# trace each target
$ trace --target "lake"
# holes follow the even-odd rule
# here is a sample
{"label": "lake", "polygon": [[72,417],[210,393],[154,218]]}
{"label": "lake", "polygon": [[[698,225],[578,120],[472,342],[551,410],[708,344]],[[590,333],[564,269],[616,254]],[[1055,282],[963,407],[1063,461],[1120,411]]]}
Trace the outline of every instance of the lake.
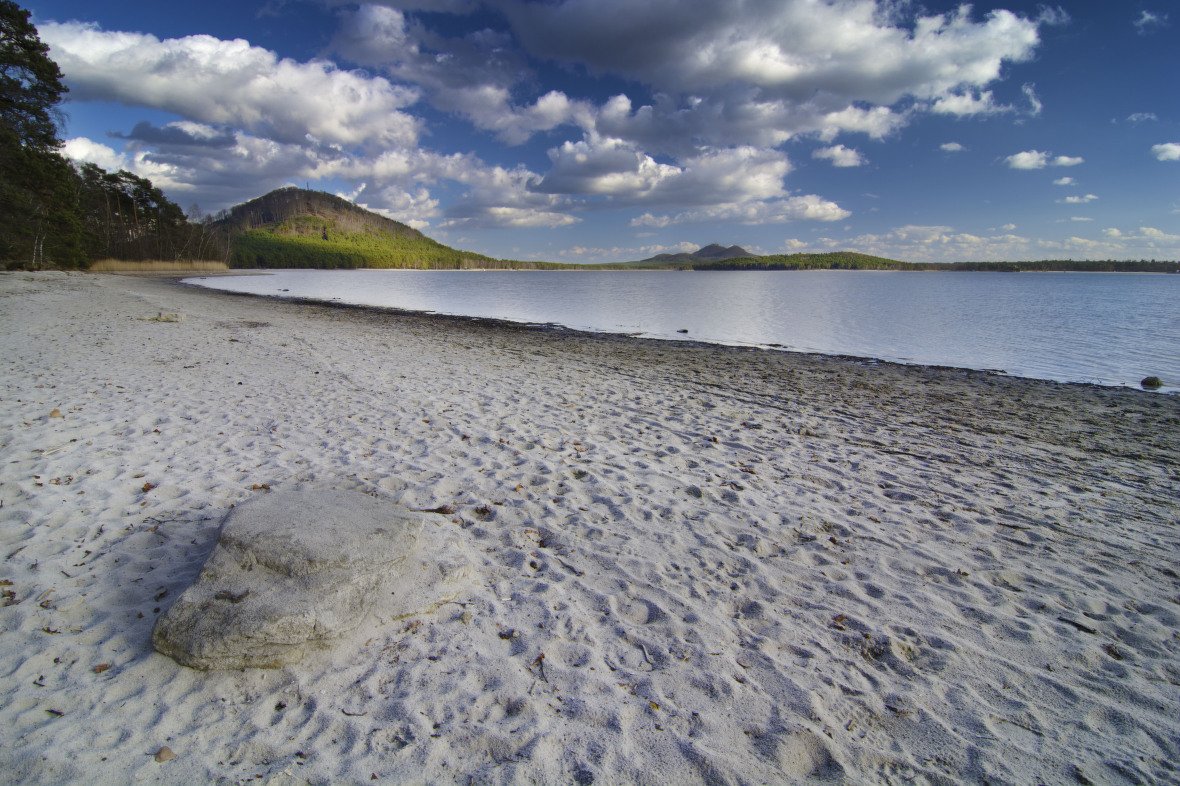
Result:
{"label": "lake", "polygon": [[1180,275],[1065,273],[823,271],[758,272],[580,271],[509,272],[368,270],[346,271],[294,270],[247,276],[191,278],[186,282],[221,290],[534,323],[551,323],[582,330],[624,333],[669,340],[686,339],[726,344],[780,347],[791,350],[1000,371],[1017,376],[1108,385],[1135,385],[1148,374],[1162,377],[1170,391],[1180,388]]}

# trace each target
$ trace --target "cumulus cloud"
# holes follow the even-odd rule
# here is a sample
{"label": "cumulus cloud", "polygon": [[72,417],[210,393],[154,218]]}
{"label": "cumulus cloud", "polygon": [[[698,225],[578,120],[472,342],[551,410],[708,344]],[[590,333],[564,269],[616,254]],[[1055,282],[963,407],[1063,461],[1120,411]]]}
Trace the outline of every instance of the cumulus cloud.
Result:
{"label": "cumulus cloud", "polygon": [[1167,233],[1152,227],[1140,227],[1140,233],[1145,237],[1152,240],[1160,241],[1175,242],[1180,241],[1180,235],[1177,234]]}
{"label": "cumulus cloud", "polygon": [[[751,3],[740,0],[719,0],[686,13],[678,0],[560,0],[551,3],[499,0],[492,4],[506,15],[513,36],[484,29],[458,38],[443,38],[400,10],[402,2],[367,3],[346,12],[331,49],[355,63],[383,70],[392,77],[421,87],[429,102],[515,144],[563,124],[630,141],[649,151],[685,154],[691,146],[750,145],[771,148],[798,134],[819,134],[828,143],[841,133],[863,133],[879,138],[904,125],[913,111],[972,116],[1012,110],[998,104],[988,86],[1001,78],[1004,64],[1031,59],[1039,42],[1038,26],[1059,23],[1064,15],[1050,10],[1031,20],[999,9],[976,19],[966,4],[946,14],[921,14],[891,0],[848,0],[839,4],[796,0]],[[533,56],[577,64],[596,74],[613,74],[641,83],[651,100],[635,106],[632,96],[617,96],[598,106],[560,94],[530,96],[533,75],[514,43],[519,42]]]}
{"label": "cumulus cloud", "polygon": [[98,143],[84,137],[76,137],[65,141],[62,148],[62,154],[72,160],[80,162],[91,163],[109,171],[115,171],[128,169],[130,163],[125,155],[104,144]]}
{"label": "cumulus cloud", "polygon": [[963,145],[957,142],[948,142],[940,145],[939,149],[945,152],[961,152],[966,149]]}
{"label": "cumulus cloud", "polygon": [[1073,205],[1082,204],[1086,204],[1098,200],[1098,196],[1093,194],[1087,194],[1083,195],[1078,195],[1070,196],[1058,201],[1064,204],[1069,204]]}
{"label": "cumulus cloud", "polygon": [[1157,114],[1150,112],[1137,112],[1131,114],[1126,119],[1128,123],[1137,124],[1147,122],[1154,122],[1158,120]]}
{"label": "cumulus cloud", "polygon": [[808,245],[825,250],[852,248],[868,253],[907,260],[940,262],[963,261],[985,261],[1001,259],[1084,258],[1094,259],[1160,257],[1180,257],[1180,237],[1149,227],[1141,227],[1135,231],[1123,232],[1115,228],[1108,228],[1097,237],[1070,235],[1059,238],[1035,238],[1015,233],[1014,225],[1006,225],[996,234],[982,234],[962,231],[948,226],[926,226],[913,225],[899,227],[886,232],[834,238],[820,238]]}
{"label": "cumulus cloud", "polygon": [[1036,150],[1029,150],[1008,156],[1005,160],[1009,168],[1021,170],[1033,170],[1042,169],[1048,166],[1063,167],[1072,167],[1084,163],[1084,158],[1061,155],[1052,157],[1050,153]]}
{"label": "cumulus cloud", "polygon": [[799,135],[813,134],[828,143],[842,133],[861,133],[875,139],[882,138],[905,126],[911,113],[880,106],[870,108],[851,106],[833,110],[818,102],[796,104],[783,99],[759,100],[744,94],[709,98],[692,96],[680,98],[660,92],[650,103],[636,106],[625,93],[610,98],[595,110],[585,127],[602,136],[626,139],[651,152],[675,155],[691,155],[706,147],[735,146],[774,147]]}
{"label": "cumulus cloud", "polygon": [[823,5],[803,0],[757,3],[722,0],[686,12],[675,0],[636,3],[625,0],[565,0],[545,5],[506,0],[501,4],[521,42],[536,56],[583,63],[596,71],[628,76],[667,91],[707,93],[738,83],[757,87],[764,95],[802,100],[817,93],[838,97],[847,104],[857,101],[888,105],[907,95],[934,100],[964,88],[979,87],[999,78],[1003,62],[1028,60],[1038,42],[1037,22],[1000,10],[991,12],[981,21],[973,20],[968,5],[945,14],[919,16],[907,25],[897,18],[898,8],[868,0]]}
{"label": "cumulus cloud", "polygon": [[1074,178],[1067,176],[1063,176],[1053,181],[1053,185],[1063,186],[1067,186],[1074,185],[1076,182]]}
{"label": "cumulus cloud", "polygon": [[1151,151],[1157,160],[1162,161],[1180,161],[1180,143],[1173,142],[1153,145]]}
{"label": "cumulus cloud", "polygon": [[508,144],[521,144],[535,133],[571,123],[586,126],[592,122],[593,107],[589,102],[573,100],[560,91],[550,91],[527,103],[513,102],[512,86],[531,77],[527,67],[507,35],[484,29],[461,37],[445,38],[411,22],[401,10],[376,4],[365,4],[344,13],[341,26],[329,48],[353,63],[380,69],[394,78],[421,87],[430,103],[440,109],[464,118],[478,128],[493,132]]}
{"label": "cumulus cloud", "polygon": [[622,140],[591,138],[577,143],[568,142],[548,152],[554,165],[532,189],[537,192],[551,194],[582,194],[604,197],[612,205],[658,205],[662,207],[707,204],[729,207],[782,198],[786,195],[784,179],[791,167],[787,156],[779,151],[745,147],[706,151],[673,164],[660,163]]}
{"label": "cumulus cloud", "polygon": [[870,233],[842,239],[822,238],[818,244],[830,250],[852,247],[865,252],[909,260],[942,262],[965,260],[1020,258],[1011,251],[1029,242],[1026,238],[1008,233],[988,236],[959,231],[952,227],[943,225],[906,225],[881,233]]}
{"label": "cumulus cloud", "polygon": [[1028,151],[1023,151],[1009,156],[1005,159],[1009,168],[1023,170],[1041,169],[1046,167],[1048,162],[1049,154],[1041,151],[1033,150]]}
{"label": "cumulus cloud", "polygon": [[840,168],[859,167],[867,162],[858,150],[848,148],[841,144],[833,146],[817,149],[812,152],[812,157],[816,159],[827,160],[831,162],[833,166]]}
{"label": "cumulus cloud", "polygon": [[553,165],[535,189],[547,193],[606,195],[642,199],[652,194],[663,182],[680,176],[685,172],[681,167],[660,163],[628,143],[618,139],[599,139],[564,143],[548,152]]}
{"label": "cumulus cloud", "polygon": [[[440,216],[444,226],[559,226],[577,222],[569,201],[530,191],[540,177],[524,168],[508,169],[490,166],[473,156],[446,156],[417,148],[420,121],[404,110],[418,99],[419,91],[364,72],[343,70],[326,61],[295,62],[241,40],[225,41],[204,35],[162,40],[149,35],[104,31],[91,24],[45,23],[39,29],[64,71],[74,100],[106,100],[172,111],[186,119],[156,126],[143,121],[121,137],[125,142],[123,153],[87,139],[74,140],[67,151],[74,158],[132,170],[166,188],[199,193],[202,199],[220,207],[287,183],[329,179],[367,179],[367,207],[420,228]],[[535,127],[547,127],[568,110],[560,95],[543,96],[520,114]],[[425,184],[451,181],[465,188],[445,209]],[[399,30],[390,17],[380,33],[394,38]]]}
{"label": "cumulus cloud", "polygon": [[852,214],[834,202],[815,195],[799,195],[764,201],[715,205],[694,209],[671,215],[654,215],[646,213],[632,220],[629,224],[634,227],[652,227],[661,228],[676,224],[730,221],[752,225],[807,220],[827,222],[841,221]]}
{"label": "cumulus cloud", "polygon": [[161,40],[152,35],[104,31],[91,23],[43,23],[38,30],[65,75],[73,100],[103,100],[167,110],[202,123],[233,126],[282,142],[304,142],[310,136],[325,143],[399,145],[415,144],[418,134],[419,120],[401,110],[417,101],[418,91],[358,72],[341,70],[327,61],[296,62],[242,40],[224,40],[205,35]]}
{"label": "cumulus cloud", "polygon": [[1128,247],[1136,247],[1149,253],[1162,251],[1169,256],[1180,256],[1180,234],[1166,232],[1154,227],[1141,226],[1134,230],[1123,231],[1117,228],[1107,228],[1102,232],[1108,240],[1117,241]]}

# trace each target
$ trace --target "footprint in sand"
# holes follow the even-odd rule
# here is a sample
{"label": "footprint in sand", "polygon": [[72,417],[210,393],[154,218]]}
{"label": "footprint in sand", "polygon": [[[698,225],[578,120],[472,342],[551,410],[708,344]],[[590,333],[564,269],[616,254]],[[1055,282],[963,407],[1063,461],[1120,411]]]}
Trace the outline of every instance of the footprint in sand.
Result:
{"label": "footprint in sand", "polygon": [[612,597],[612,603],[618,616],[634,623],[643,625],[655,623],[666,618],[667,614],[661,607],[650,601],[622,596]]}

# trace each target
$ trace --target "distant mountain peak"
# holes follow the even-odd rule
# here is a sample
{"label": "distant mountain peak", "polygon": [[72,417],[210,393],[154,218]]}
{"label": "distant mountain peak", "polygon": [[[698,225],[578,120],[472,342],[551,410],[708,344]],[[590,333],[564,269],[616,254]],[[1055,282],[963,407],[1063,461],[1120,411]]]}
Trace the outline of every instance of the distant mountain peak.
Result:
{"label": "distant mountain peak", "polygon": [[754,255],[737,245],[725,247],[715,243],[702,247],[690,255],[694,257],[706,259],[724,259],[753,257]]}
{"label": "distant mountain peak", "polygon": [[705,246],[692,253],[683,252],[674,254],[661,254],[648,258],[643,262],[652,262],[669,263],[703,261],[716,261],[741,258],[752,258],[758,256],[737,245],[727,247],[714,243]]}

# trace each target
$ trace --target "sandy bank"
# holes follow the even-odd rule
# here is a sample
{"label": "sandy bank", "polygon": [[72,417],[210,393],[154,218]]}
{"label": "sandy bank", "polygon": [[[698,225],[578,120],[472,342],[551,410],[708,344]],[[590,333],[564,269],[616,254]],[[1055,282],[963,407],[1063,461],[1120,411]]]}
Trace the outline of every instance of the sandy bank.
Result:
{"label": "sandy bank", "polygon": [[[811,780],[965,782],[1176,781],[1180,750],[1180,532],[1180,397],[808,356],[634,340],[244,298],[127,276],[0,274],[0,576],[8,605],[0,609],[0,709],[8,725],[0,749],[2,779],[38,782],[337,782],[748,783]],[[195,577],[229,506],[272,488],[324,484],[367,490],[418,508],[454,507],[439,525],[479,565],[480,585],[464,600],[284,670],[198,674],[150,651],[152,620]],[[152,755],[167,744],[178,758],[158,764]]]}

